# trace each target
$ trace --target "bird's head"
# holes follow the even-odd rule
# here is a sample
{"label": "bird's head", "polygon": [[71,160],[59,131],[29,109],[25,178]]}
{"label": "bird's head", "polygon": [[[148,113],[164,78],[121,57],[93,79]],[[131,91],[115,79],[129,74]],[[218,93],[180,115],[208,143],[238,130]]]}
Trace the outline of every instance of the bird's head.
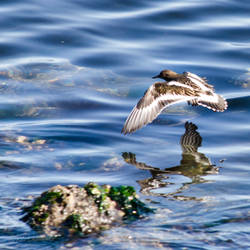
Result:
{"label": "bird's head", "polygon": [[152,79],[159,78],[166,80],[172,80],[178,77],[178,74],[175,72],[171,70],[163,70],[160,72],[161,73],[155,76],[151,78],[154,78]]}

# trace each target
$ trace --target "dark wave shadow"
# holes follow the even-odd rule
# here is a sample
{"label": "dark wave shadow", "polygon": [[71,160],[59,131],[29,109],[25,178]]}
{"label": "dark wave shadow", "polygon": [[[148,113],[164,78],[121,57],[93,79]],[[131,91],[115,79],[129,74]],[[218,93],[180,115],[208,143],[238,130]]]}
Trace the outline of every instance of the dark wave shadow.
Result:
{"label": "dark wave shadow", "polygon": [[[219,168],[212,164],[209,159],[205,154],[198,152],[198,148],[202,146],[202,138],[197,129],[198,129],[196,125],[192,123],[186,122],[185,125],[185,133],[181,136],[180,140],[180,144],[182,149],[182,158],[179,165],[167,168],[163,170],[159,168],[148,165],[142,162],[138,162],[136,159],[136,155],[130,152],[125,152],[121,155],[126,163],[133,165],[139,169],[143,170],[147,170],[151,173],[152,177],[142,180],[137,181],[141,188],[141,193],[148,195],[168,197],[172,197],[179,200],[202,200],[202,198],[188,197],[180,195],[181,192],[187,189],[190,185],[195,184],[207,182],[202,176],[218,173]],[[170,182],[166,181],[170,175],[182,175],[188,177],[190,180],[190,182],[182,183],[182,186],[173,192],[167,193],[159,193],[153,192],[153,190],[175,184]]]}

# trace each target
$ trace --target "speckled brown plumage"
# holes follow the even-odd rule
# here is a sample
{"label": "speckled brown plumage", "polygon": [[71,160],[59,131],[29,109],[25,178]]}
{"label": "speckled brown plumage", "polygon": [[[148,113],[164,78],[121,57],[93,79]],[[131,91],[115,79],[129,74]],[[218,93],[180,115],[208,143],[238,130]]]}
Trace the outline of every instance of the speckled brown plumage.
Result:
{"label": "speckled brown plumage", "polygon": [[144,95],[133,109],[127,119],[122,130],[123,134],[131,133],[151,122],[160,114],[163,109],[172,104],[185,101],[194,106],[200,105],[219,112],[224,111],[227,107],[227,102],[223,97],[215,93],[213,86],[208,84],[205,79],[189,72],[184,72],[183,74],[179,74],[170,70],[162,70],[160,74],[152,78],[161,78],[165,80],[165,82],[157,82],[150,86]]}

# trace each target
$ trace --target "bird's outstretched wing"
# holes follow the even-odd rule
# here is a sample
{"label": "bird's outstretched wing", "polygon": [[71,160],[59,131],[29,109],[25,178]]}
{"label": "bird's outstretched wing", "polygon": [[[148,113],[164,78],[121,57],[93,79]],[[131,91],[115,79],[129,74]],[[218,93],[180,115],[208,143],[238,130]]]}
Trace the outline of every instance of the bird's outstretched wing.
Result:
{"label": "bird's outstretched wing", "polygon": [[208,84],[206,81],[206,79],[202,78],[195,74],[188,72],[184,72],[184,74],[190,81],[198,87],[196,88],[200,88],[201,90],[199,97],[199,98],[192,100],[189,102],[193,105],[200,105],[212,110],[216,112],[222,112],[226,110],[228,106],[227,102],[222,96],[215,93],[213,86]]}
{"label": "bird's outstretched wing", "polygon": [[134,132],[139,129],[143,126],[151,122],[159,115],[162,110],[168,106],[179,102],[188,101],[198,97],[197,92],[193,90],[190,86],[187,86],[178,82],[172,81],[168,83],[162,82],[158,82],[154,84],[146,91],[144,95],[133,109],[127,119],[121,132],[125,134]]}
{"label": "bird's outstretched wing", "polygon": [[188,72],[184,72],[183,74],[193,83],[199,88],[204,91],[208,90],[213,91],[214,91],[214,89],[212,85],[208,84],[205,78],[202,78],[195,74]]}

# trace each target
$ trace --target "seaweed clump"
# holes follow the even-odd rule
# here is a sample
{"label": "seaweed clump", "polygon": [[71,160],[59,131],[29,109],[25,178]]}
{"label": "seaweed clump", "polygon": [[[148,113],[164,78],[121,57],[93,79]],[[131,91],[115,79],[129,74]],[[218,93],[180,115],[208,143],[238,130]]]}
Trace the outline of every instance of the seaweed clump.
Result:
{"label": "seaweed clump", "polygon": [[107,198],[112,200],[116,202],[117,209],[119,209],[124,212],[124,219],[136,219],[140,217],[145,213],[152,212],[152,209],[148,208],[144,203],[139,200],[134,188],[131,186],[123,186],[113,187],[106,185],[100,186],[94,183],[88,183],[84,188],[86,189],[88,194],[94,196],[95,202],[98,206],[100,212],[106,212],[109,206],[109,202],[107,202]]}
{"label": "seaweed clump", "polygon": [[23,209],[25,214],[22,220],[28,223],[33,228],[41,230],[50,236],[60,236],[65,234],[79,234],[84,235],[95,232],[98,232],[104,229],[110,228],[115,223],[120,222],[125,219],[128,220],[134,220],[140,218],[146,213],[153,211],[139,200],[133,187],[127,186],[112,187],[109,185],[104,185],[100,186],[95,183],[91,182],[83,187],[81,187],[74,185],[64,186],[58,185],[51,188],[35,200],[32,205]]}

